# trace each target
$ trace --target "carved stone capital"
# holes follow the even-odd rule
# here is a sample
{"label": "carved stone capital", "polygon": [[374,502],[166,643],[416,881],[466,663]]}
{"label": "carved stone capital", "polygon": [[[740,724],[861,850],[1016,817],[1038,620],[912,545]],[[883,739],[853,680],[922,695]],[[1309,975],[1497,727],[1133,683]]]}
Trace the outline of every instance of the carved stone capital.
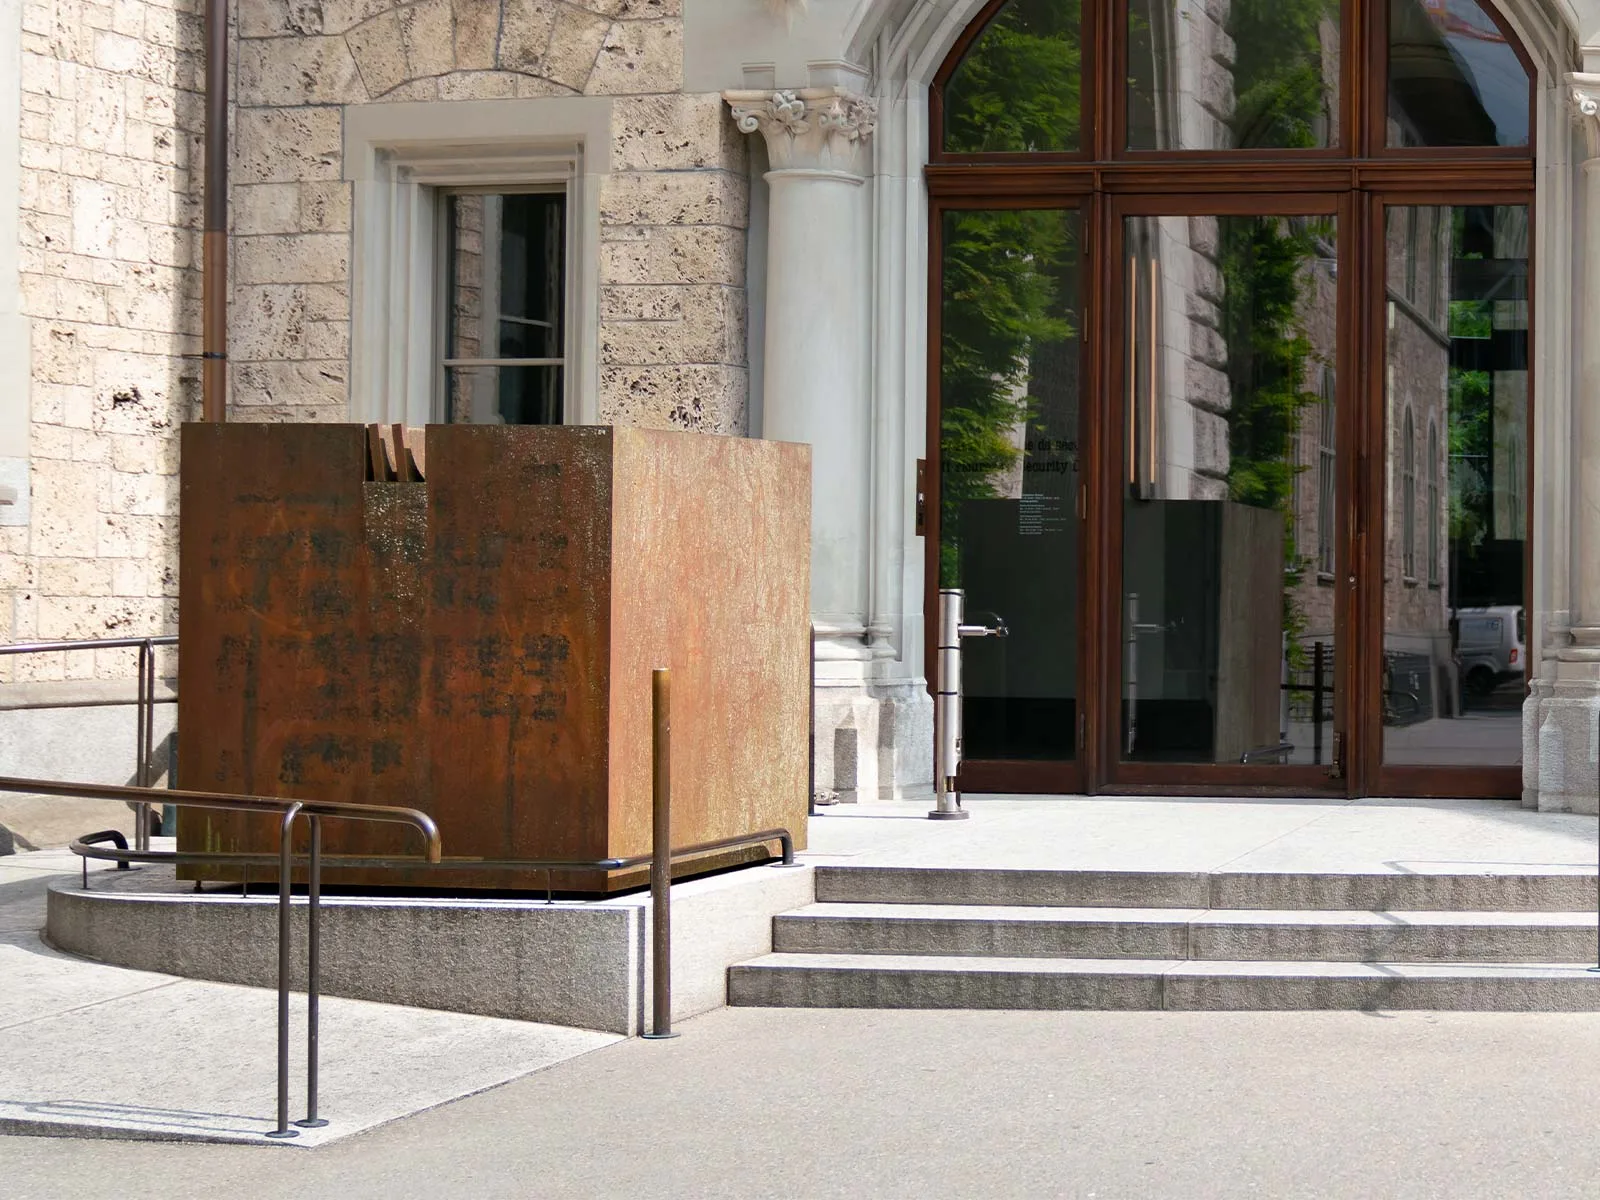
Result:
{"label": "carved stone capital", "polygon": [[845,172],[858,177],[866,175],[870,161],[870,140],[876,126],[877,102],[838,86],[779,91],[731,91],[723,93],[739,130],[748,133],[760,132],[766,140],[771,165],[774,170],[805,169]]}
{"label": "carved stone capital", "polygon": [[1600,74],[1578,73],[1568,73],[1565,78],[1569,91],[1570,111],[1573,118],[1582,128],[1585,134],[1589,159],[1600,157]]}

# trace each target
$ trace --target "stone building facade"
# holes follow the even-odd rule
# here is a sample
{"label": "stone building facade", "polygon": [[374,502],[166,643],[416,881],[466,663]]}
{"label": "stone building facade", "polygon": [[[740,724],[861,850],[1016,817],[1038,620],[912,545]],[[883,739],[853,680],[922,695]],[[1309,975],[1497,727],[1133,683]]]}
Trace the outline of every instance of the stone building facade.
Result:
{"label": "stone building facade", "polygon": [[[229,420],[419,422],[448,418],[441,294],[454,267],[438,254],[442,196],[531,192],[563,196],[566,237],[561,354],[563,418],[809,441],[816,449],[812,610],[818,645],[818,786],[850,800],[925,794],[931,781],[931,704],[926,693],[924,545],[917,532],[916,463],[927,447],[929,92],[941,63],[983,5],[970,0],[236,0],[232,33]],[[0,642],[161,632],[175,629],[177,426],[199,415],[200,0],[0,0],[0,206]],[[1528,237],[1540,324],[1534,426],[1525,433],[1541,470],[1525,489],[1534,529],[1528,651],[1536,657],[1523,756],[1530,804],[1593,808],[1595,765],[1581,736],[1600,697],[1600,554],[1594,548],[1590,478],[1600,439],[1588,400],[1600,378],[1600,178],[1585,167],[1600,159],[1600,4],[1509,1],[1500,9],[1534,58],[1539,227]],[[1185,103],[1147,119],[1150,146],[1222,149],[1231,88],[1225,0],[1158,9],[1162,59]],[[1189,310],[1186,348],[1170,326],[1164,377],[1183,381],[1189,442],[1167,464],[1215,493],[1227,470],[1217,402],[1205,404],[1207,319]],[[36,693],[37,704],[126,689],[125,654],[0,661],[0,682],[79,689]],[[1296,450],[1307,470],[1295,500],[1305,554],[1321,553],[1316,476],[1322,444],[1303,429]],[[1208,271],[1206,220],[1161,219],[1164,258],[1195,276]],[[1304,585],[1307,628],[1332,619],[1314,578]],[[1330,25],[1318,34],[1330,64],[1339,40]]]}

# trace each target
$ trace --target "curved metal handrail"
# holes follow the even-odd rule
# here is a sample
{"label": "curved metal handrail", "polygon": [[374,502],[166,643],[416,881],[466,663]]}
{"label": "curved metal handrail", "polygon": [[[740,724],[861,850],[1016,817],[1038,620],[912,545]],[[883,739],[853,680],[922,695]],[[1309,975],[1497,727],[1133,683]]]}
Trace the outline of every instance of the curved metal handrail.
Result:
{"label": "curved metal handrail", "polygon": [[[311,831],[308,861],[307,1074],[307,1116],[296,1125],[312,1129],[327,1124],[318,1117],[320,958],[319,914],[320,910],[321,823],[326,818],[403,824],[416,828],[426,840],[425,860],[436,864],[443,856],[437,824],[425,813],[411,808],[122,785],[106,785],[0,776],[0,792],[136,801],[144,805],[153,801],[176,806],[280,815],[278,930],[278,1090],[277,1127],[266,1135],[277,1139],[297,1136],[288,1120],[289,1044],[290,920],[294,855],[292,850],[293,826],[298,817],[306,816]],[[84,860],[84,879],[87,886],[87,858],[114,857],[120,862],[172,860],[177,853],[125,849],[104,850],[91,844],[92,834],[73,842],[73,848]]]}
{"label": "curved metal handrail", "polygon": [[0,645],[0,656],[8,655],[100,649],[138,648],[148,644],[154,646],[169,646],[178,644],[178,635],[158,635],[147,637],[63,640]]}
{"label": "curved metal handrail", "polygon": [[[138,649],[136,700],[135,784],[147,787],[153,780],[154,736],[154,714],[156,682],[156,647],[178,646],[179,636],[170,634],[138,637],[82,639],[16,643],[0,646],[0,656],[113,649]],[[135,831],[135,847],[143,851],[149,848],[150,801],[138,800],[136,810],[138,819]]]}
{"label": "curved metal handrail", "polygon": [[[422,860],[405,856],[326,855],[321,858],[325,864],[346,868],[403,868],[432,867],[442,870],[466,868],[509,871],[596,870],[622,870],[651,863],[654,855],[642,855],[588,860],[566,859],[525,859],[503,860],[463,857]],[[83,839],[74,840],[68,847],[82,858],[126,864],[143,864],[269,866],[281,861],[277,854],[238,852],[140,851],[119,847],[114,849]],[[793,835],[785,828],[776,828],[678,848],[670,853],[673,861],[726,849],[780,842],[782,865],[794,866]],[[293,855],[295,862],[306,861],[307,854]]]}
{"label": "curved metal handrail", "polygon": [[423,811],[406,807],[306,800],[181,789],[159,789],[129,785],[108,785],[0,776],[0,792],[16,792],[77,798],[142,801],[218,810],[285,814],[293,807],[301,815],[406,824],[417,828],[427,841],[427,861],[438,862],[442,855],[439,833],[434,820]]}
{"label": "curved metal handrail", "polygon": [[[437,826],[426,813],[409,808],[189,790],[79,783],[0,776],[0,790],[58,796],[132,800],[143,806],[155,799],[174,806],[278,814],[281,818],[278,856],[212,852],[152,851],[147,845],[109,850],[93,844],[94,834],[76,840],[71,848],[83,858],[86,888],[88,857],[120,862],[227,863],[275,862],[279,866],[278,1125],[267,1137],[294,1137],[296,1132],[288,1128],[288,1051],[290,906],[295,855],[292,844],[293,821],[304,814],[311,825],[308,864],[308,1044],[307,1117],[295,1124],[310,1128],[327,1124],[317,1117],[321,821],[324,817],[410,824],[428,841],[424,859],[339,856],[339,865],[387,868],[458,867],[547,871],[562,870],[618,870],[649,864],[652,903],[654,979],[652,1037],[671,1037],[670,868],[677,859],[779,841],[784,866],[795,867],[793,837],[788,829],[777,828],[708,841],[673,851],[670,837],[669,669],[652,670],[652,848],[649,854],[591,860],[444,860]],[[148,639],[139,639],[143,663],[149,663]]]}

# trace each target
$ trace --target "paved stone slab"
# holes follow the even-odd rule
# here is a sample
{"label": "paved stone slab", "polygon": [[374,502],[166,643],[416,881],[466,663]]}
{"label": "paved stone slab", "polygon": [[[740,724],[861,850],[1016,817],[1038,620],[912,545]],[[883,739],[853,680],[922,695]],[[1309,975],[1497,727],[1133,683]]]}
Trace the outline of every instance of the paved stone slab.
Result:
{"label": "paved stone slab", "polygon": [[1290,962],[1282,961],[1188,961],[1145,959],[1080,959],[935,955],[775,953],[730,971],[730,1004],[743,1006],[872,1008],[1066,1010],[1078,1009],[1319,1010],[1600,1011],[1600,976],[1584,964]]}
{"label": "paved stone slab", "polygon": [[964,801],[973,818],[962,822],[927,821],[925,802],[830,807],[810,822],[806,859],[817,864],[1166,872],[1329,872],[1405,874],[1456,874],[1473,870],[1532,874],[1595,873],[1597,863],[1595,816],[1526,811],[1515,801],[1480,800],[1296,799],[1145,797],[969,797]]}
{"label": "paved stone slab", "polygon": [[1414,961],[1438,960],[1529,962],[1578,961],[1596,952],[1596,912],[1556,912],[1261,910],[817,903],[780,916],[774,924],[774,950],[791,952],[1153,958]]}
{"label": "paved stone slab", "polygon": [[166,1200],[188,1196],[358,1200],[611,1200],[615,1197],[756,1200],[1092,1197],[1167,1200],[1243,1196],[1317,1198],[1537,1197],[1541,1200],[1592,1200],[1600,1173],[1600,1141],[1593,1137],[1593,1098],[1600,1090],[1600,1023],[1592,1015],[1435,1013],[924,1012],[727,1009],[685,1023],[673,1042],[628,1041],[308,1155],[259,1153],[240,1146],[113,1145],[62,1139],[0,1138],[0,1176],[8,1193],[40,1200]]}
{"label": "paved stone slab", "polygon": [[[621,1039],[613,1034],[330,997],[321,999],[321,1110],[331,1125],[279,1143],[261,1136],[273,1126],[276,1103],[276,993],[272,990],[190,980],[96,963],[57,952],[40,939],[48,883],[77,877],[78,860],[69,854],[39,853],[8,857],[0,871],[0,1031],[6,1043],[0,1058],[0,1133],[309,1146],[321,1145],[512,1079]],[[293,997],[292,1117],[304,1116],[304,996]]]}
{"label": "paved stone slab", "polygon": [[[8,1052],[0,1062],[0,1132],[48,1132],[95,1136],[150,1137],[160,1140],[257,1141],[273,1124],[276,1100],[276,993],[270,990],[195,981],[84,963],[36,945],[1,947],[0,976],[7,979],[6,993],[31,1001],[35,1014],[8,1026]],[[316,1146],[492,1086],[618,1040],[613,1034],[326,997],[321,1002],[321,1110],[331,1124],[280,1144]],[[292,1117],[304,1116],[304,997],[296,995],[292,1004]],[[26,977],[8,973],[31,953],[38,959]]]}

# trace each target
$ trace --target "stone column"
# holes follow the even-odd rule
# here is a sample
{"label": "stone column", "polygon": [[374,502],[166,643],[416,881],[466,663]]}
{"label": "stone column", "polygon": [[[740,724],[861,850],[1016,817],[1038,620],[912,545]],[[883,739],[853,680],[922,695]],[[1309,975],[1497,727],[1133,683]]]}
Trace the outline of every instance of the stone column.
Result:
{"label": "stone column", "polygon": [[1571,74],[1567,78],[1573,115],[1583,131],[1585,151],[1571,249],[1582,280],[1573,321],[1573,340],[1578,348],[1579,370],[1566,433],[1568,495],[1552,497],[1550,539],[1562,539],[1569,553],[1552,557],[1570,564],[1566,579],[1570,627],[1554,631],[1524,716],[1524,803],[1545,810],[1597,811],[1597,719],[1600,715],[1600,74]]}
{"label": "stone column", "polygon": [[764,135],[771,165],[765,177],[770,187],[764,353],[763,438],[811,443],[813,450],[812,606],[821,659],[836,662],[866,661],[870,657],[863,639],[868,616],[869,431],[867,286],[864,191],[876,105],[837,86],[785,92],[727,92],[739,129]]}
{"label": "stone column", "polygon": [[818,677],[816,747],[818,792],[861,801],[928,790],[925,781],[893,778],[902,760],[920,777],[920,755],[883,754],[885,742],[922,741],[921,732],[901,714],[913,685],[879,679],[871,606],[872,530],[874,495],[868,187],[877,104],[843,85],[828,85],[785,91],[732,91],[723,93],[740,130],[763,135],[771,168],[765,175],[769,190],[761,437],[810,443],[813,449],[812,614],[817,632]]}
{"label": "stone column", "polygon": [[[19,0],[0,0],[0,526],[28,526],[30,507],[29,453],[31,384],[30,365],[30,326],[21,306],[19,247],[21,181],[21,135],[22,15]],[[5,627],[19,637],[8,613]],[[8,544],[19,548],[27,544],[20,538]],[[8,545],[4,535],[0,535],[0,548]]]}

